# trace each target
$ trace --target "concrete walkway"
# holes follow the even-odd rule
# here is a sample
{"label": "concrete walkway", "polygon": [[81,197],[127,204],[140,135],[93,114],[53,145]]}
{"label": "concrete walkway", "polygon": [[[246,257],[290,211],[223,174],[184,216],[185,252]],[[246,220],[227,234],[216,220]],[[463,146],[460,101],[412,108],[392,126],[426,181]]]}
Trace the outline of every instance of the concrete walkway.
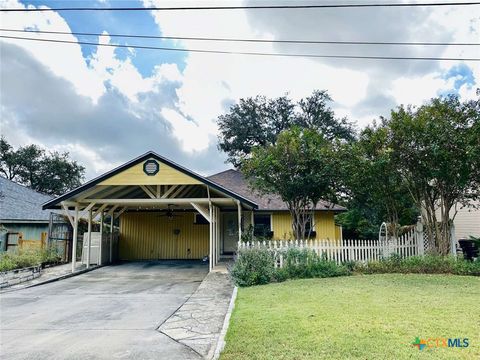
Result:
{"label": "concrete walkway", "polygon": [[180,308],[157,329],[159,331],[176,341],[187,346],[206,359],[212,359],[214,355],[227,312],[228,310],[234,287],[225,268],[219,271],[213,272],[208,274],[198,288]]}

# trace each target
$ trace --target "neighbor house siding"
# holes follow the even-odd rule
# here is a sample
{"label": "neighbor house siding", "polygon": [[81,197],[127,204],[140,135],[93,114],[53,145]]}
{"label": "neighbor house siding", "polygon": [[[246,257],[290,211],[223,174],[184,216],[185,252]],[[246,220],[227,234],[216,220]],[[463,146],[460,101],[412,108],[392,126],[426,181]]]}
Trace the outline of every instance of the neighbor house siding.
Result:
{"label": "neighbor house siding", "polygon": [[[467,239],[471,236],[480,237],[480,201],[471,201],[469,206],[463,207],[459,203],[450,210],[450,219],[454,216],[455,236],[456,239]],[[436,212],[437,220],[440,220],[441,214],[440,209],[437,209]]]}
{"label": "neighbor house siding", "polygon": [[[336,239],[336,227],[334,219],[334,213],[329,211],[315,212],[315,223],[316,239]],[[289,212],[272,212],[272,229],[274,233],[274,240],[288,240],[293,239],[292,230],[292,219]]]}
{"label": "neighbor house siding", "polygon": [[19,240],[18,249],[25,250],[31,248],[42,248],[42,241],[45,242],[47,238],[48,232],[48,224],[27,224],[17,223],[19,224],[11,223],[2,223],[0,224],[5,230],[0,232],[0,251],[6,250],[6,245],[7,235],[10,233],[18,233],[21,235]]}
{"label": "neighbor house siding", "polygon": [[42,238],[42,233],[48,233],[48,223],[44,224],[22,224],[4,223],[3,226],[7,230],[4,232],[15,233],[22,233],[22,240],[33,240],[40,241]]}
{"label": "neighbor house siding", "polygon": [[[166,213],[146,212],[123,213],[121,217],[120,228],[119,254],[120,260],[176,259],[200,259],[209,253],[209,225],[198,225],[194,224],[194,212],[182,213],[178,213],[171,219],[163,215]],[[175,236],[174,229],[179,229],[180,233]]]}
{"label": "neighbor house siding", "polygon": [[[455,229],[455,235],[458,240],[464,238],[468,239],[470,235],[471,236],[480,237],[480,209],[476,209],[471,207],[465,207],[459,209],[454,221]],[[480,205],[477,201],[477,203],[471,203],[474,205],[478,206]]]}

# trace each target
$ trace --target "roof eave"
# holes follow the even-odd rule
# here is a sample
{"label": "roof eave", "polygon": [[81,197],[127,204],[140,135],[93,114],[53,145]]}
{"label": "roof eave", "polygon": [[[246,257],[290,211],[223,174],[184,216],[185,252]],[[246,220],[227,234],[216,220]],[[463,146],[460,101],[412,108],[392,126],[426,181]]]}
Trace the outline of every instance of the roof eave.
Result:
{"label": "roof eave", "polygon": [[252,208],[257,209],[258,205],[250,200],[228,189],[223,187],[208,179],[180,165],[175,163],[152,151],[150,151],[136,158],[131,160],[124,164],[98,177],[93,179],[82,185],[52,200],[47,202],[42,205],[42,210],[51,209],[58,209],[59,203],[91,187],[96,185],[109,177],[113,176],[129,167],[137,164],[152,157],[171,166],[177,170],[187,174],[213,188],[251,206]]}

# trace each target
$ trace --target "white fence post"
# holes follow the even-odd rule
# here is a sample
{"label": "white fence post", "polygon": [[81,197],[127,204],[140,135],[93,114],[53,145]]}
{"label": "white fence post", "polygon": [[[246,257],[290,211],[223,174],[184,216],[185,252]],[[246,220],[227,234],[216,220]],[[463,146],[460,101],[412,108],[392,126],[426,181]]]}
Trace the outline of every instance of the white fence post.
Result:
{"label": "white fence post", "polygon": [[425,251],[425,240],[423,232],[424,231],[423,226],[423,224],[420,216],[417,221],[417,223],[415,227],[415,232],[417,251],[417,255],[422,256],[424,255]]}

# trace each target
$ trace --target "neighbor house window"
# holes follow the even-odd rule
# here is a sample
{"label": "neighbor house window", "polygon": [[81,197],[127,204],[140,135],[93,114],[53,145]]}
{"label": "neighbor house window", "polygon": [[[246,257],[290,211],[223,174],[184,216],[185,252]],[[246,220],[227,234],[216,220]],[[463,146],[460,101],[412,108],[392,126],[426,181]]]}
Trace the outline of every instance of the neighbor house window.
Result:
{"label": "neighbor house window", "polygon": [[265,237],[269,237],[271,232],[271,215],[269,214],[255,214],[254,217],[254,235],[256,236]]}

